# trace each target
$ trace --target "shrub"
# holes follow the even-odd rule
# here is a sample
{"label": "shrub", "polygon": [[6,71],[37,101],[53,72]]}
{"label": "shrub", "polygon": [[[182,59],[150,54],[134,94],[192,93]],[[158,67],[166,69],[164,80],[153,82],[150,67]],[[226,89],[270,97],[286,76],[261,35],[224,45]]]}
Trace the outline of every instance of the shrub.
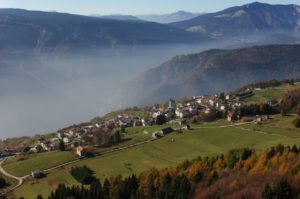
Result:
{"label": "shrub", "polygon": [[4,178],[0,176],[0,188],[4,188],[4,187],[8,186],[8,184]]}
{"label": "shrub", "polygon": [[91,184],[94,180],[95,179],[93,175],[94,173],[93,171],[86,166],[81,167],[79,166],[77,167],[72,167],[70,173],[77,181],[83,184]]}

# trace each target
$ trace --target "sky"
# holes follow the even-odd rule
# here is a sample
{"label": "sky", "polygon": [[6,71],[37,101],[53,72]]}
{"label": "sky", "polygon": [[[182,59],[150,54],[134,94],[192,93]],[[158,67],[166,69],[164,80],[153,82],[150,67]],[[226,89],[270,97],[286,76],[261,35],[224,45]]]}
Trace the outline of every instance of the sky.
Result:
{"label": "sky", "polygon": [[[114,14],[129,14],[133,15],[150,14],[157,14],[170,13],[175,11],[182,10],[201,13],[202,12],[212,12],[224,9],[225,8],[237,5],[241,5],[253,2],[254,0],[191,0],[0,0],[0,8],[19,8],[32,10],[51,11],[63,12],[86,15],[95,14],[103,15]],[[259,2],[274,4],[300,4],[300,0],[263,0]]]}

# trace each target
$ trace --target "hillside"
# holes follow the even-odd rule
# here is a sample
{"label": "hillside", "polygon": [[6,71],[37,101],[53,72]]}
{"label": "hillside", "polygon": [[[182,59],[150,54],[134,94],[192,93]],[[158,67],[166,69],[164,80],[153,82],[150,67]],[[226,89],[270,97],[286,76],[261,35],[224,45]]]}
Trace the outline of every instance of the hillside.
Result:
{"label": "hillside", "polygon": [[131,101],[141,104],[153,103],[167,100],[170,98],[179,98],[187,96],[202,95],[212,94],[218,92],[224,92],[237,89],[239,87],[254,82],[272,79],[277,79],[279,80],[299,77],[300,73],[300,59],[298,55],[300,51],[300,45],[272,45],[268,46],[256,46],[248,48],[228,50],[211,50],[202,52],[197,54],[181,55],[175,57],[158,67],[149,70],[145,73],[133,80],[126,89],[125,97]]}
{"label": "hillside", "polygon": [[[261,122],[255,122],[258,118],[254,115],[245,116],[234,125],[223,117],[212,122],[197,122],[191,121],[191,130],[178,130],[158,139],[153,139],[153,133],[165,128],[170,127],[177,129],[180,127],[177,123],[167,123],[163,125],[137,126],[133,126],[125,127],[125,131],[122,135],[123,142],[118,143],[107,147],[98,147],[93,149],[95,153],[95,157],[89,158],[78,159],[73,150],[62,152],[57,150],[30,154],[22,153],[9,157],[3,164],[3,168],[8,172],[16,176],[26,176],[33,170],[40,169],[46,171],[46,177],[41,179],[34,179],[30,177],[25,177],[24,184],[13,191],[16,197],[23,196],[26,198],[35,198],[38,193],[44,196],[49,196],[51,190],[55,189],[59,183],[63,183],[68,186],[80,184],[71,176],[69,172],[72,167],[85,165],[94,171],[94,175],[102,181],[107,178],[121,174],[125,177],[142,174],[145,170],[152,168],[161,169],[172,167],[182,163],[186,159],[191,160],[198,156],[207,157],[211,157],[218,154],[225,154],[233,149],[240,149],[246,147],[250,147],[256,151],[260,151],[280,143],[292,145],[299,144],[299,129],[294,126],[292,122],[296,116],[271,115],[268,119]],[[238,91],[241,92],[248,88],[262,88],[254,91],[252,96],[243,100],[244,104],[253,103],[260,105],[274,99],[280,100],[285,96],[289,96],[295,89],[299,89],[299,83],[292,80],[285,80],[281,82],[272,79],[272,81],[260,82],[244,86]],[[121,117],[145,115],[145,113],[153,111],[151,107],[140,108],[135,107],[113,112],[91,122],[84,123],[65,128],[65,132],[81,130],[95,122],[112,121],[122,115]],[[223,175],[222,179],[217,183],[208,187],[207,191],[201,191],[203,187],[195,191],[196,195],[202,198],[215,193],[213,190],[229,178]],[[225,194],[233,194],[248,193],[249,189],[245,188],[243,183],[241,183],[241,192],[223,189],[220,193]],[[36,136],[31,141],[27,137],[27,143],[20,143],[18,139],[15,139],[16,143],[28,146],[32,143],[42,139]],[[13,139],[0,143],[4,149],[6,144],[11,144],[6,146],[11,148]],[[70,165],[64,165],[58,168],[48,169],[65,163],[71,161]],[[43,136],[46,140],[51,139],[57,134]],[[192,103],[186,99],[185,102],[179,100],[178,103]],[[248,175],[244,174],[242,176],[248,179]],[[255,169],[261,168],[259,163]],[[165,104],[160,104],[161,108]],[[267,177],[265,182],[269,182]],[[199,183],[199,187],[204,186]]]}
{"label": "hillside", "polygon": [[[283,117],[278,115],[273,117],[270,121],[262,125],[251,124],[234,127],[235,126],[221,127],[230,123],[222,120],[210,123],[197,124],[192,126],[192,130],[182,134],[175,132],[159,140],[142,145],[99,156],[89,159],[85,159],[79,162],[54,170],[47,172],[47,177],[37,180],[31,178],[27,179],[23,185],[14,192],[17,196],[25,196],[25,198],[33,198],[39,193],[45,196],[49,195],[51,190],[54,190],[61,181],[69,186],[78,184],[74,178],[69,174],[70,167],[86,165],[94,171],[96,177],[100,178],[102,182],[107,178],[111,176],[116,176],[120,174],[124,177],[134,174],[138,175],[145,170],[155,167],[158,169],[162,169],[166,167],[173,166],[187,159],[192,159],[200,156],[204,157],[227,153],[229,150],[238,148],[251,147],[259,151],[266,148],[273,146],[279,143],[290,144],[298,144],[299,133],[299,129],[294,128],[291,123],[292,117]],[[14,174],[21,175],[26,175],[28,171],[36,169],[44,169],[50,167],[39,161],[43,161],[43,157],[47,157],[51,158],[55,153],[51,154],[41,154],[23,161],[8,161],[4,168]],[[162,128],[159,126],[151,127],[128,128],[128,131],[137,136],[145,131],[153,132],[155,128]],[[30,164],[30,162],[35,162],[35,164]]]}
{"label": "hillside", "polygon": [[188,199],[192,198],[203,199],[217,198],[234,199],[246,198],[261,199],[270,199],[274,198],[279,199],[295,199],[299,197],[299,149],[297,145],[289,146],[285,146],[279,144],[262,152],[258,152],[251,148],[246,148],[228,151],[228,153],[210,157],[201,157],[191,160],[186,160],[175,166],[162,169],[157,169],[153,168],[143,172],[139,175],[134,175],[126,177],[118,176],[107,178],[101,182],[100,180],[96,180],[86,187],[59,185],[51,194],[47,199],[59,199],[72,198],[85,199],[89,196],[92,198],[101,198],[128,199],[133,198],[137,199],[148,198],[175,198]]}
{"label": "hillside", "polygon": [[299,31],[300,7],[296,5],[273,5],[256,2],[254,3],[248,4],[241,6],[232,7],[219,12],[207,14],[188,20],[182,22],[172,23],[171,26],[177,27],[193,32],[204,33],[214,38],[233,37],[237,37],[243,35],[246,39],[245,35],[255,34],[259,34],[259,32],[281,31],[295,33]]}
{"label": "hillside", "polygon": [[186,43],[198,41],[203,41],[208,38],[187,32],[183,30],[152,22],[132,21],[125,21],[84,16],[62,13],[50,12],[32,11],[16,9],[0,9],[0,44],[6,48],[11,49],[17,48],[18,50],[25,49],[32,49],[45,51],[52,50],[78,50],[88,48],[113,47],[121,45],[132,45],[172,43]]}

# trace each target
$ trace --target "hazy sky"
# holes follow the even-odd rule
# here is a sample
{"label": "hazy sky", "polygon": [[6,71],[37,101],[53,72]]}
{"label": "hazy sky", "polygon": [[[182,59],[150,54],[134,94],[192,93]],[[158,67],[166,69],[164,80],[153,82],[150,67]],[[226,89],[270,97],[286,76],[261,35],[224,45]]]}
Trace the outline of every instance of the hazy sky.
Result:
{"label": "hazy sky", "polygon": [[[220,10],[232,6],[246,4],[254,1],[248,0],[180,0],[0,0],[0,8],[20,8],[36,10],[51,11],[65,12],[89,15],[90,14],[137,14],[156,14],[173,12],[179,10],[184,10],[196,12],[210,12]],[[300,4],[300,0],[262,0],[262,2],[273,4]]]}

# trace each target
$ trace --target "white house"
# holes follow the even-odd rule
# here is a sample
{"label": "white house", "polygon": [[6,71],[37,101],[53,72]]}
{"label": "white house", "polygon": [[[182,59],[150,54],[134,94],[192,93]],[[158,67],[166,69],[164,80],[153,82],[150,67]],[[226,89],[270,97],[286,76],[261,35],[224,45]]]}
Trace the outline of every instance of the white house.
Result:
{"label": "white house", "polygon": [[70,139],[68,137],[64,137],[63,140],[63,142],[67,144],[68,143],[70,143]]}

